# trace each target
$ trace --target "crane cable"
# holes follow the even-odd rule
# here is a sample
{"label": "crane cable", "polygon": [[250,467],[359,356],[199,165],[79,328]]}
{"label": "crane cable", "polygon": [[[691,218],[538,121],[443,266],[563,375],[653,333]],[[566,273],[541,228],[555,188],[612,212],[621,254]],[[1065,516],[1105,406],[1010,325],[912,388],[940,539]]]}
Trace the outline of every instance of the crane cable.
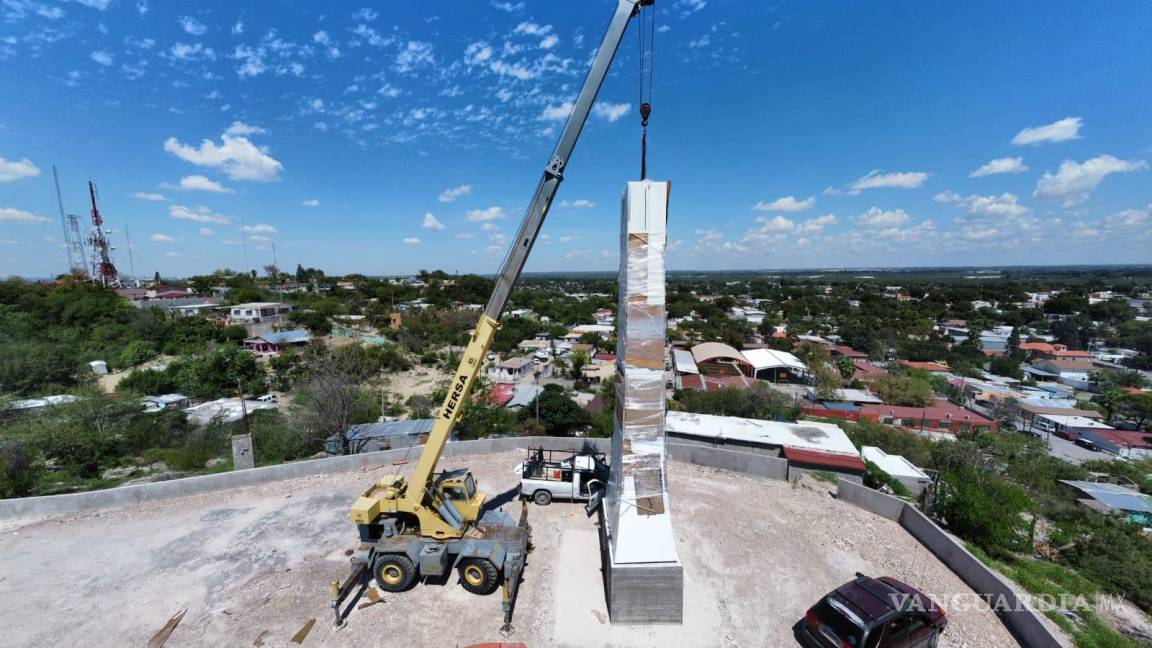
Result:
{"label": "crane cable", "polygon": [[641,172],[640,180],[645,180],[647,176],[647,128],[652,109],[652,96],[654,69],[654,45],[656,29],[654,3],[642,1],[640,3],[639,23],[637,27],[639,50],[639,108],[642,129]]}

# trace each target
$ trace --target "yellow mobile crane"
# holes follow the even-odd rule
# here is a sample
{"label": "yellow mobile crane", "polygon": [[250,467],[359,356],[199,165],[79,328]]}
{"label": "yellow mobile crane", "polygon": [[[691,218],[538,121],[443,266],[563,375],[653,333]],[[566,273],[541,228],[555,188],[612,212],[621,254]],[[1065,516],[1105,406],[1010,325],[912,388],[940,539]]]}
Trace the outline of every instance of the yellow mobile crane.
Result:
{"label": "yellow mobile crane", "polygon": [[[351,518],[358,528],[362,545],[351,557],[353,573],[344,584],[332,583],[332,603],[338,625],[341,621],[340,603],[359,585],[365,585],[371,575],[382,590],[396,592],[409,588],[419,576],[442,576],[457,568],[462,586],[472,593],[489,594],[503,582],[505,626],[508,630],[530,536],[526,506],[517,524],[503,510],[484,510],[486,496],[479,491],[469,469],[435,473],[437,465],[500,324],[499,320],[546,217],[581,132],[630,21],[655,0],[620,0],[557,144],[545,168],[517,234],[497,276],[494,290],[469,342],[421,454],[410,477],[387,475],[375,482],[352,506]],[[651,106],[641,103],[641,114],[645,123]]]}

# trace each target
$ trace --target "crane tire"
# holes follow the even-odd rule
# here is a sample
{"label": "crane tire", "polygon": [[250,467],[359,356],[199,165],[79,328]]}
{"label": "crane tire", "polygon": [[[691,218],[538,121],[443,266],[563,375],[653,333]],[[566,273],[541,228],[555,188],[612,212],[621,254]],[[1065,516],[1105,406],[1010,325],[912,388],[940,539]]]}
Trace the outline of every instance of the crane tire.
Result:
{"label": "crane tire", "polygon": [[488,560],[480,558],[469,558],[461,561],[459,568],[460,583],[465,590],[478,595],[487,595],[496,590],[500,583],[500,574],[496,567]]}
{"label": "crane tire", "polygon": [[400,592],[409,588],[416,579],[417,569],[411,560],[403,554],[386,554],[377,559],[374,569],[374,575],[379,588],[388,592]]}

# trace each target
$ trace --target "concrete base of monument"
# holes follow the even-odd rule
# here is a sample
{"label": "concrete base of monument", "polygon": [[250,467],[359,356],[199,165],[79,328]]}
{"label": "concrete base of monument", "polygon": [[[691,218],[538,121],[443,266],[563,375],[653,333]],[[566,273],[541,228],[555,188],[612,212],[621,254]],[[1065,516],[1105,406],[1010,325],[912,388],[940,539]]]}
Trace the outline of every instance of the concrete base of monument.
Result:
{"label": "concrete base of monument", "polygon": [[[620,502],[616,529],[611,528],[601,513],[600,536],[602,570],[610,620],[614,624],[679,624],[683,622],[684,582],[682,565],[675,547],[669,506],[665,493],[663,512],[658,514],[643,514],[628,497],[627,484]],[[614,542],[611,534],[618,534]]]}

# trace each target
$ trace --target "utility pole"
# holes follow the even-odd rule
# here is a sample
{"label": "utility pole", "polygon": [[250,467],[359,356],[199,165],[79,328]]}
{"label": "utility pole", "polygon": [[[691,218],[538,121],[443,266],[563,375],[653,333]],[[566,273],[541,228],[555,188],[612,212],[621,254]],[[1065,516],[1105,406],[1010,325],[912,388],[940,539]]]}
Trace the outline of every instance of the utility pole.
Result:
{"label": "utility pole", "polygon": [[244,430],[243,434],[234,435],[231,437],[233,456],[233,470],[250,469],[255,467],[254,452],[253,444],[249,426],[247,411],[242,388],[241,379],[237,378],[237,386],[241,409]]}
{"label": "utility pole", "polygon": [[126,224],[124,229],[125,233],[125,241],[128,252],[130,264],[130,276],[133,284],[139,287],[139,281],[135,272],[134,264],[134,260],[128,228]]}

